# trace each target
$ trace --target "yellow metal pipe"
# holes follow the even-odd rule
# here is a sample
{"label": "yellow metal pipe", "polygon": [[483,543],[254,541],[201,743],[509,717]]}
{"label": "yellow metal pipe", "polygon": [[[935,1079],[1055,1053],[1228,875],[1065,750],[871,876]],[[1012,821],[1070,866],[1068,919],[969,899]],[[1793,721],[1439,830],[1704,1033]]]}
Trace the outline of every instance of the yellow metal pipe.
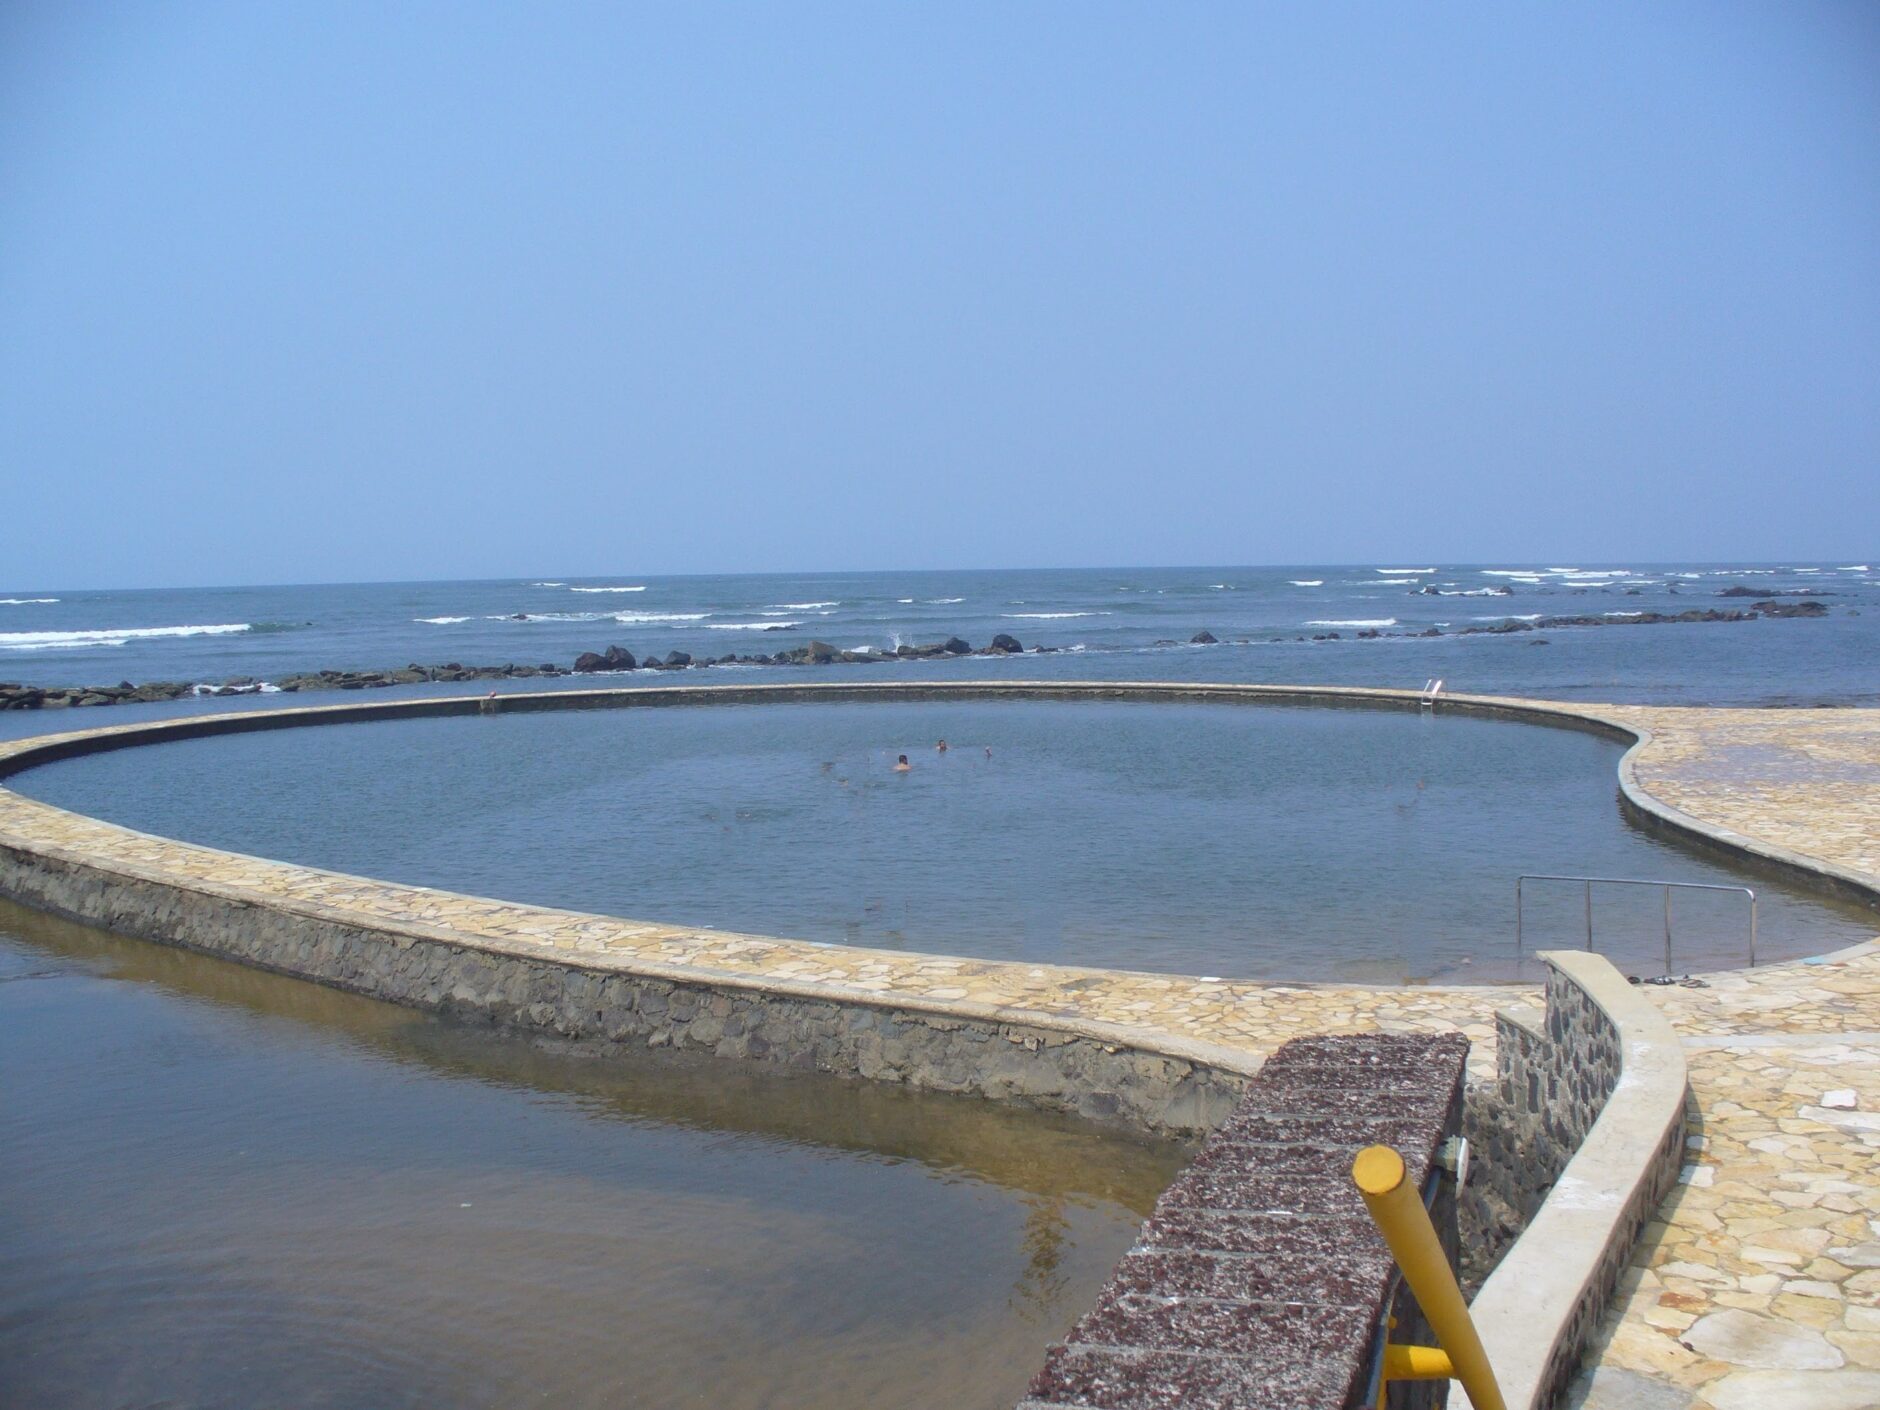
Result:
{"label": "yellow metal pipe", "polygon": [[1390,1344],[1385,1347],[1384,1377],[1387,1381],[1441,1379],[1451,1379],[1455,1377],[1453,1365],[1447,1353],[1438,1348],[1415,1345]]}
{"label": "yellow metal pipe", "polygon": [[[1407,1182],[1405,1165],[1399,1153],[1387,1146],[1372,1146],[1357,1154],[1351,1173],[1368,1209],[1450,1362],[1477,1410],[1506,1410],[1506,1406],[1446,1255],[1419,1195]],[[1390,1356],[1386,1352],[1385,1378],[1390,1378]]]}

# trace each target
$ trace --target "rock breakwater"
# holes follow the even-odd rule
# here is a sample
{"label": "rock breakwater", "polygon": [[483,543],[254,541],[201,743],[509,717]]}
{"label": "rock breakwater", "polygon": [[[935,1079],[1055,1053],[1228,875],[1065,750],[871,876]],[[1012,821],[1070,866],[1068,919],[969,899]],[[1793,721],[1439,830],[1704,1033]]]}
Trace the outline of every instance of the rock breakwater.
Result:
{"label": "rock breakwater", "polygon": [[[579,654],[570,665],[536,664],[467,665],[457,662],[382,670],[327,670],[289,675],[272,682],[242,676],[214,683],[159,681],[110,685],[49,687],[0,682],[0,711],[166,702],[186,698],[335,690],[349,691],[405,685],[546,678],[653,670],[660,671],[726,666],[778,667],[892,663],[901,661],[1055,653],[1063,648],[1035,644],[1028,649],[1011,634],[1001,633],[979,649],[956,635],[928,644],[900,644],[890,649],[843,649],[818,639],[782,652],[694,656],[682,649],[640,656],[618,645]],[[1510,634],[1573,628],[1731,622],[1828,616],[1828,606],[1813,597],[1780,601],[1770,597],[1745,608],[1691,609],[1676,613],[1647,612],[1517,617],[1447,630],[1437,626],[1397,631],[1368,626],[1347,636],[1337,630],[1306,635],[1221,638],[1205,628],[1195,633],[1186,645],[1249,644],[1257,640],[1330,641]],[[1156,646],[1174,648],[1183,644],[1167,638]]]}

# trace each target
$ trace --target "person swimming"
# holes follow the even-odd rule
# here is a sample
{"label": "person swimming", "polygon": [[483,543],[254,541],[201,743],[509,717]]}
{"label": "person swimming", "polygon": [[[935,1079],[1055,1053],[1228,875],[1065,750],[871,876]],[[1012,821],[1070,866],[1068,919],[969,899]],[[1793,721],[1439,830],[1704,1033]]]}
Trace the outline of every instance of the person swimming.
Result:
{"label": "person swimming", "polygon": [[948,743],[944,738],[940,738],[935,747],[937,753],[943,754],[948,752]]}
{"label": "person swimming", "polygon": [[893,767],[893,771],[898,772],[911,772],[911,766],[907,754],[900,754],[896,763]]}

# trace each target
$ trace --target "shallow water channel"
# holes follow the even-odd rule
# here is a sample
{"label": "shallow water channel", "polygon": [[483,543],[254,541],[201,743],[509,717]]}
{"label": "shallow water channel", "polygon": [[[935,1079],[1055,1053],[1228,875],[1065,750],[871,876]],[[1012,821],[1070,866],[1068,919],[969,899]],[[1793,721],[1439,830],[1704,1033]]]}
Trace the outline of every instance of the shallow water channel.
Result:
{"label": "shallow water channel", "polygon": [[116,937],[0,904],[0,1402],[13,1410],[96,1407],[691,1406],[988,1409],[1014,1404],[1046,1345],[1085,1308],[1183,1154],[1069,1121],[873,1084],[634,1054],[595,1055],[459,1024],[182,951]]}
{"label": "shallow water channel", "polygon": [[[1616,800],[1619,744],[1582,732],[1500,721],[1367,710],[1180,703],[961,700],[621,709],[357,723],[167,743],[51,764],[8,781],[21,792],[133,827],[236,851],[463,892],[644,919],[833,942],[1011,959],[1255,978],[1376,981],[1485,980],[1516,976],[1514,885],[1520,873],[1571,873],[1756,886],[1763,960],[1823,952],[1873,935],[1877,917],[1734,871],[1628,824]],[[1736,893],[1679,892],[1675,902],[1674,967],[1680,973],[1746,962],[1748,903]],[[1661,893],[1616,887],[1595,897],[1596,945],[1630,973],[1655,975],[1665,968]],[[1584,899],[1578,887],[1537,883],[1527,891],[1526,949],[1584,944]]]}

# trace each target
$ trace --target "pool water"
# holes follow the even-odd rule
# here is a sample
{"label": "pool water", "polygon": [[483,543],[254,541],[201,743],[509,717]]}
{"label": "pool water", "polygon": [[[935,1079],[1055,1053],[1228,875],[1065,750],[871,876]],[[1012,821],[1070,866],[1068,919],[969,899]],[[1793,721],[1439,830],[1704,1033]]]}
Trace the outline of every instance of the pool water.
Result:
{"label": "pool water", "polygon": [[621,1407],[1004,1410],[1018,1400],[1043,1351],[1088,1305],[1183,1154],[1077,1123],[970,1100],[717,1062],[552,1048],[179,951],[123,939],[0,905],[0,1402],[15,1410],[168,1405],[199,1407]]}
{"label": "pool water", "polygon": [[[1390,981],[1494,979],[1516,976],[1514,885],[1520,873],[1568,873],[1737,883],[1744,877],[1627,823],[1615,797],[1620,745],[1583,732],[1413,712],[1158,702],[899,701],[612,710],[348,724],[169,743],[47,765],[12,781],[22,792],[141,829],[268,857],[475,894],[695,926],[972,956],[1252,978]],[[1874,934],[1874,915],[1759,880],[1761,958],[1818,953]],[[1740,895],[1682,893],[1676,902],[1674,963],[1679,972],[1741,964],[1747,956],[1748,907]],[[1596,943],[1624,969],[1645,975],[1665,967],[1660,893],[1614,891],[1597,897]],[[1536,885],[1527,895],[1526,949],[1585,943],[1580,890]]]}

